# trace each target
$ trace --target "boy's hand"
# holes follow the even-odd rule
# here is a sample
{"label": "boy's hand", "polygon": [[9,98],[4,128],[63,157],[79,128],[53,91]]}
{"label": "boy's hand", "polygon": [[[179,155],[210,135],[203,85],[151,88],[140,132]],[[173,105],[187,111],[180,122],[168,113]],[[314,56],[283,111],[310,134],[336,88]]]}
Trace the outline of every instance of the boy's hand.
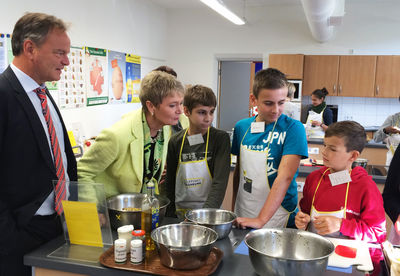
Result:
{"label": "boy's hand", "polygon": [[341,226],[342,220],[343,219],[332,216],[317,216],[313,222],[314,226],[317,231],[317,233],[321,235],[325,235],[333,233],[339,231]]}
{"label": "boy's hand", "polygon": [[234,221],[234,225],[239,228],[244,229],[246,229],[246,227],[254,228],[259,229],[257,228],[262,228],[265,224],[262,220],[258,218],[253,218],[239,217]]}
{"label": "boy's hand", "polygon": [[394,226],[396,231],[399,236],[400,234],[400,215],[399,215],[396,222],[395,222]]}
{"label": "boy's hand", "polygon": [[306,229],[309,222],[311,221],[311,217],[307,214],[300,211],[296,214],[295,219],[295,224],[298,229],[304,230]]}

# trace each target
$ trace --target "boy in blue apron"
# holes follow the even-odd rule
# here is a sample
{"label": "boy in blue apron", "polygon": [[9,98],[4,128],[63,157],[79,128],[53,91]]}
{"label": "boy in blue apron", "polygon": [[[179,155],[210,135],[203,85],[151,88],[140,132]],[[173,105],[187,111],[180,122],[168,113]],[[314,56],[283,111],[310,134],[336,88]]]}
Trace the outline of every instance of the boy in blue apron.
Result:
{"label": "boy in blue apron", "polygon": [[230,170],[230,140],[229,135],[225,131],[219,130],[211,126],[214,117],[214,113],[216,106],[216,99],[215,95],[211,89],[200,85],[195,85],[187,90],[184,97],[184,112],[189,120],[189,127],[177,133],[171,137],[168,146],[167,162],[166,193],[171,202],[167,210],[167,216],[177,216],[183,220],[186,211],[191,209],[206,208],[219,208],[224,198]]}
{"label": "boy in blue apron", "polygon": [[382,197],[375,183],[367,173],[365,169],[360,166],[352,168],[352,164],[358,157],[366,144],[366,135],[363,127],[355,121],[341,121],[330,126],[325,133],[324,146],[322,153],[324,165],[321,169],[313,172],[307,177],[303,191],[303,197],[300,201],[301,211],[296,215],[295,224],[300,229],[306,229],[319,234],[334,237],[343,237],[371,242],[381,242],[385,240],[386,232],[385,214]]}
{"label": "boy in blue apron", "polygon": [[241,120],[235,125],[231,153],[237,156],[237,163],[234,174],[233,185],[233,201],[235,212],[238,216],[235,224],[241,228],[250,227],[254,228],[271,227],[294,227],[294,219],[297,209],[297,185],[295,181],[298,171],[300,160],[307,157],[307,144],[305,130],[300,122],[282,114],[288,89],[286,76],[278,70],[271,68],[258,71],[255,77],[253,87],[253,93],[249,96],[253,106],[257,106],[258,112],[257,116]]}

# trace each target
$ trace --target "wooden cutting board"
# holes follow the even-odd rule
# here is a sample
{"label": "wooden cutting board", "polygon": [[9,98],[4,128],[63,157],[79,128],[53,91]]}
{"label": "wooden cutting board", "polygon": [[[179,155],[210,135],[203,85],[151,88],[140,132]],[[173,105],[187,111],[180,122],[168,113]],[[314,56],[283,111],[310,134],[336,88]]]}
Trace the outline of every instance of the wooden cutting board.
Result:
{"label": "wooden cutting board", "polygon": [[373,266],[372,261],[369,253],[368,244],[364,242],[353,240],[346,239],[328,238],[335,246],[342,245],[352,247],[357,249],[357,253],[355,258],[348,258],[337,255],[335,252],[329,257],[328,262],[328,266],[343,268],[346,268],[355,265],[358,270],[365,271],[373,271]]}

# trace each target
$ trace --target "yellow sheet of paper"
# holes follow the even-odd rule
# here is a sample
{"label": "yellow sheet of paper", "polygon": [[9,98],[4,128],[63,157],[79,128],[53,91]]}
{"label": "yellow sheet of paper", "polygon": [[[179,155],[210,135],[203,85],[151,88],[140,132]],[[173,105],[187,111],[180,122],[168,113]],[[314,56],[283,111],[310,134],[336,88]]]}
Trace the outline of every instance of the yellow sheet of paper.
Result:
{"label": "yellow sheet of paper", "polygon": [[62,201],[65,217],[69,235],[70,241],[72,244],[76,244],[92,246],[103,247],[100,226],[96,204],[97,203],[88,202],[66,201]]}
{"label": "yellow sheet of paper", "polygon": [[[67,131],[71,146],[72,147],[78,146],[77,145],[73,132],[74,131]],[[80,151],[76,148],[73,149],[74,154],[80,153],[78,152]]]}

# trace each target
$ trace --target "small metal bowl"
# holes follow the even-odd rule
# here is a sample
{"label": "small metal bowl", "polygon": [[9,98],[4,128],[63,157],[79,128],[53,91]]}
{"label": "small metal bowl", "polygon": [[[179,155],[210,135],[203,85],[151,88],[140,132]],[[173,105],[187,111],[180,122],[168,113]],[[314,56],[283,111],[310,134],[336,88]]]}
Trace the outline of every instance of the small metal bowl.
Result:
{"label": "small metal bowl", "polygon": [[[128,193],[114,196],[107,199],[107,204],[110,220],[111,227],[115,230],[120,226],[132,224],[134,227],[134,229],[141,229],[141,212],[142,202],[146,194],[138,193]],[[171,201],[166,197],[155,195],[159,200],[160,204],[159,217],[160,224],[165,216],[166,208]]]}
{"label": "small metal bowl", "polygon": [[218,236],[215,231],[207,227],[193,224],[172,224],[157,228],[152,231],[151,236],[157,247],[160,257],[161,262],[163,265],[174,269],[189,270],[198,268],[205,264],[208,258],[212,248]]}
{"label": "small metal bowl", "polygon": [[202,209],[197,209],[188,211],[185,215],[186,219],[191,222],[208,227],[212,229],[218,233],[218,239],[222,239],[228,236],[231,230],[233,222],[237,217],[235,213],[225,210],[221,209],[209,208],[204,208]]}

